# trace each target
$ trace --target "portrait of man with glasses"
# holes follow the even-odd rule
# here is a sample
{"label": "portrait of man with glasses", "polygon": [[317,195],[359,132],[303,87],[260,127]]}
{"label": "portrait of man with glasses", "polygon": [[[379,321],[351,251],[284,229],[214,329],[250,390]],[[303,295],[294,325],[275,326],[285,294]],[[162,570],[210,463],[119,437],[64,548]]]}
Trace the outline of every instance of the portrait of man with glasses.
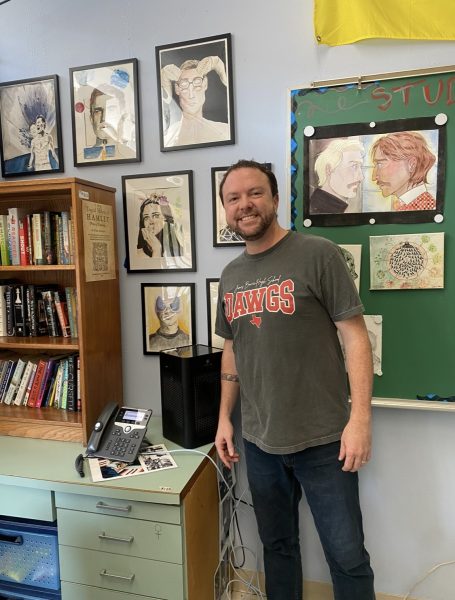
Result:
{"label": "portrait of man with glasses", "polygon": [[229,75],[226,63],[228,59],[223,42],[217,41],[216,43],[188,46],[181,49],[159,54],[162,121],[162,149],[208,145],[219,143],[233,143],[233,125],[229,112],[230,104]]}

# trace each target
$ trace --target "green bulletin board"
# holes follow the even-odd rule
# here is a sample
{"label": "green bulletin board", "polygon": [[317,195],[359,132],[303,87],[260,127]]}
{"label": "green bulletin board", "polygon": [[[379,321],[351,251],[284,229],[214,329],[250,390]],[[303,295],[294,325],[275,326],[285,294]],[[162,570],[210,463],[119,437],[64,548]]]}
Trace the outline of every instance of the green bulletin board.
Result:
{"label": "green bulletin board", "polygon": [[[382,376],[374,375],[374,396],[379,398],[416,399],[416,395],[436,394],[442,397],[455,396],[455,249],[453,235],[455,223],[455,66],[423,71],[370,76],[344,82],[319,82],[310,87],[290,90],[289,98],[290,108],[289,186],[291,229],[326,237],[339,244],[362,244],[360,295],[365,306],[365,315],[383,315],[382,344]],[[308,125],[317,128],[332,125],[382,123],[390,120],[432,118],[441,114],[448,116],[445,126],[445,176],[438,191],[439,203],[443,200],[443,222],[383,223],[350,225],[304,226],[305,183],[305,171],[304,130]],[[445,256],[444,289],[370,290],[369,236],[371,236],[445,232]]]}

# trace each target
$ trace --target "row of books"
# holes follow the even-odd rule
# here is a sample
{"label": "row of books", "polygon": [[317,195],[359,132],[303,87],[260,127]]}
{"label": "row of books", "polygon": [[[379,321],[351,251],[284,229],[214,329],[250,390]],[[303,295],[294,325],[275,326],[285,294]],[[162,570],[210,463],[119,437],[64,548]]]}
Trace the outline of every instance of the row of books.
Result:
{"label": "row of books", "polygon": [[0,214],[0,265],[5,266],[12,265],[16,266],[64,264],[74,264],[74,228],[70,211],[53,212],[46,211],[29,214],[24,214],[18,207],[8,209],[8,214]]}
{"label": "row of books", "polygon": [[77,296],[75,287],[60,288],[53,285],[42,286],[33,284],[25,284],[11,282],[0,285],[0,336],[41,336],[46,335],[52,337],[78,337],[77,314]]}
{"label": "row of books", "polygon": [[51,407],[72,411],[81,411],[80,384],[80,362],[78,354],[71,354],[55,356],[43,355],[28,357],[19,357],[10,353],[0,358],[0,402],[9,405],[25,406],[38,408]]}

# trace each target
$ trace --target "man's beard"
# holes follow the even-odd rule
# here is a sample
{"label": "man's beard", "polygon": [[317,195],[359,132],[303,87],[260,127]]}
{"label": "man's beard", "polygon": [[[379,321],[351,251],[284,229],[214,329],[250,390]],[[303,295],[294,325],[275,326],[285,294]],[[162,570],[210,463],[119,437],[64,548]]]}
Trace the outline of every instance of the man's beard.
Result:
{"label": "man's beard", "polygon": [[276,216],[276,212],[271,212],[264,215],[256,215],[260,217],[260,222],[257,226],[256,230],[246,233],[242,232],[239,226],[238,226],[233,229],[235,233],[242,237],[246,241],[255,241],[261,238],[275,220]]}

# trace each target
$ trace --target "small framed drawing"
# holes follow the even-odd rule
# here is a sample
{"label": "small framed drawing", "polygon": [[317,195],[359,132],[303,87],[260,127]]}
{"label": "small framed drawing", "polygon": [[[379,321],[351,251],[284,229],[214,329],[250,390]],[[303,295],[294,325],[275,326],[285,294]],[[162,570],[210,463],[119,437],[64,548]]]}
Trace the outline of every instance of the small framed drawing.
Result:
{"label": "small framed drawing", "polygon": [[216,36],[193,40],[156,47],[156,64],[158,80],[158,102],[160,110],[160,139],[161,151],[168,151],[209,146],[231,144],[235,143],[234,124],[231,37],[230,33]]}
{"label": "small framed drawing", "polygon": [[206,285],[207,309],[208,342],[208,345],[217,348],[224,348],[224,339],[215,333],[215,326],[217,307],[218,300],[219,278],[206,278]]}
{"label": "small framed drawing", "polygon": [[193,201],[193,182],[192,171],[182,171],[122,176],[122,183],[125,233],[127,257],[126,265],[128,272],[161,271],[168,272],[177,270],[184,271],[196,271]]}
{"label": "small framed drawing", "polygon": [[139,162],[141,158],[138,82],[138,59],[130,59],[99,64],[70,68],[70,82],[72,117],[74,165],[79,166],[97,165],[111,163]]}
{"label": "small framed drawing", "polygon": [[141,290],[143,335],[143,351],[144,355],[153,354],[158,354],[160,351],[195,344],[196,338],[194,297],[195,293],[195,283],[189,283],[155,284],[141,283]]}
{"label": "small framed drawing", "polygon": [[[241,236],[237,233],[227,224],[224,207],[219,194],[220,184],[229,166],[223,167],[211,167],[212,198],[213,222],[213,246],[216,247],[240,245],[246,245]],[[270,171],[272,167],[271,163],[262,163]]]}
{"label": "small framed drawing", "polygon": [[57,74],[43,77],[8,82],[0,84],[0,127],[1,169],[3,177],[32,175],[49,173],[64,172],[63,158],[58,80]]}

